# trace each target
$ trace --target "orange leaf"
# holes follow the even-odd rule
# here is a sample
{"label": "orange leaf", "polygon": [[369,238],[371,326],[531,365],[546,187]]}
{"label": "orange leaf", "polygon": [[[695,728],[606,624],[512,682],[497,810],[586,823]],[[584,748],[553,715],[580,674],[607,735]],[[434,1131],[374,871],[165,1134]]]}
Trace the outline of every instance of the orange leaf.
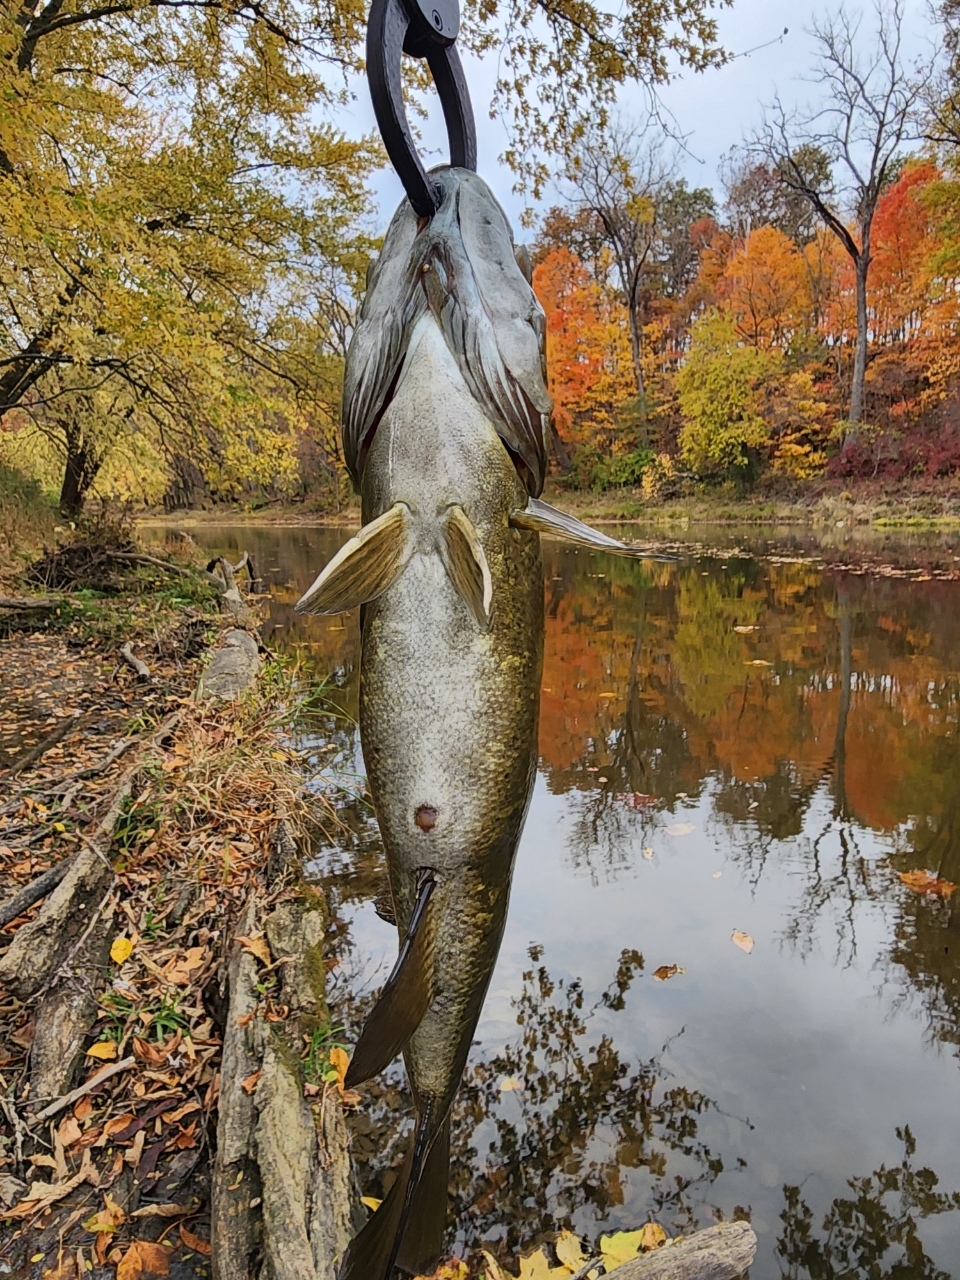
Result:
{"label": "orange leaf", "polygon": [[96,1042],[86,1050],[86,1055],[93,1058],[101,1060],[114,1060],[117,1056],[117,1042],[110,1040]]}
{"label": "orange leaf", "polygon": [[253,1073],[241,1082],[241,1087],[246,1094],[252,1095],[256,1088],[262,1072],[259,1069]]}
{"label": "orange leaf", "polygon": [[237,936],[236,940],[246,950],[252,953],[265,965],[270,965],[272,958],[267,939],[262,935],[252,937]]}
{"label": "orange leaf", "polygon": [[338,1046],[334,1046],[329,1053],[329,1059],[331,1067],[337,1072],[337,1079],[338,1087],[342,1090],[347,1069],[349,1065],[349,1057],[345,1050]]}
{"label": "orange leaf", "polygon": [[117,1267],[116,1280],[138,1280],[143,1275],[164,1276],[169,1275],[169,1262],[170,1250],[162,1245],[139,1240],[133,1242],[121,1259]]}
{"label": "orange leaf", "polygon": [[182,1242],[184,1246],[195,1251],[204,1256],[209,1256],[211,1253],[211,1245],[205,1240],[189,1231],[182,1223],[179,1229]]}
{"label": "orange leaf", "polygon": [[916,892],[945,897],[949,897],[957,887],[954,883],[938,877],[932,872],[928,870],[914,870],[903,873],[899,873],[898,877],[907,887]]}

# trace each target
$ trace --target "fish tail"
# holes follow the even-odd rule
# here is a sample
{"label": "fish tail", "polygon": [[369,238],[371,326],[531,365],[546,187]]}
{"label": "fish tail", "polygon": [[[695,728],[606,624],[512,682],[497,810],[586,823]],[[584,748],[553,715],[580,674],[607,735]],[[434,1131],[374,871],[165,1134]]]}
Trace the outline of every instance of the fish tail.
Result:
{"label": "fish tail", "polygon": [[450,1130],[449,1114],[434,1132],[428,1111],[418,1123],[413,1143],[398,1177],[373,1216],[351,1242],[344,1256],[337,1280],[389,1280],[396,1265],[413,1275],[431,1270],[442,1252],[447,1206]]}

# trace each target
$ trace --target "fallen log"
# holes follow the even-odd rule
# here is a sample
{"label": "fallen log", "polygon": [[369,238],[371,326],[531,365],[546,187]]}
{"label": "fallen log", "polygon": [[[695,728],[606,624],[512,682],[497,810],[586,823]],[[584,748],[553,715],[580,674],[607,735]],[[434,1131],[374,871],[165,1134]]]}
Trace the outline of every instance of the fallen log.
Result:
{"label": "fallen log", "polygon": [[753,1263],[757,1246],[757,1237],[748,1222],[736,1221],[721,1224],[672,1241],[651,1252],[647,1252],[618,1266],[614,1273],[618,1280],[737,1280]]}
{"label": "fallen log", "polygon": [[216,650],[201,677],[197,695],[201,699],[216,697],[226,700],[234,700],[256,680],[259,669],[259,650],[255,638],[244,630],[234,629],[227,632],[220,647]]}
{"label": "fallen log", "polygon": [[[279,821],[269,864],[276,878],[252,893],[240,921],[228,970],[229,998],[218,1109],[217,1156],[212,1182],[213,1280],[256,1280],[261,1251],[271,1280],[334,1280],[337,1262],[357,1226],[345,1127],[338,1093],[329,1087],[315,1099],[306,1098],[301,1058],[304,1036],[320,1029],[326,1017],[322,956],[325,913],[323,899],[302,883],[296,846],[284,822]],[[268,1021],[258,989],[259,965],[254,953],[239,942],[263,931],[280,989],[272,994],[273,1013]]]}
{"label": "fallen log", "polygon": [[42,611],[51,610],[61,606],[64,602],[64,597],[59,595],[37,596],[14,596],[0,595],[0,610],[8,610],[18,612],[25,612],[33,610]]}

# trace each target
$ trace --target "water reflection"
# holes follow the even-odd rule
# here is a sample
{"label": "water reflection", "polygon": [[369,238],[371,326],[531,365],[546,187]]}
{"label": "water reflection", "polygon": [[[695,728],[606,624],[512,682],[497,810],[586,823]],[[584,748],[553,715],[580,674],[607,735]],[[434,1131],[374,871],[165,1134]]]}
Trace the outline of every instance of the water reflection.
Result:
{"label": "water reflection", "polygon": [[[454,1210],[462,1241],[497,1241],[502,1257],[564,1224],[591,1236],[660,1214],[668,1228],[749,1212],[762,1240],[752,1280],[960,1276],[960,1157],[945,1120],[960,1108],[960,891],[944,897],[912,891],[900,874],[923,869],[960,886],[960,585],[877,577],[733,553],[646,567],[545,545],[546,636],[540,734],[540,782],[521,855],[507,939],[456,1116]],[[279,587],[270,607],[272,645],[296,647],[321,676],[333,671],[337,706],[356,716],[356,620],[295,619],[291,608],[299,592],[348,534],[332,530],[197,532],[219,548],[254,546]],[[382,982],[386,935],[368,905],[384,873],[375,827],[361,797],[344,809],[352,834],[324,859],[341,926],[333,941],[340,984],[360,1025],[368,993]],[[366,1192],[380,1196],[405,1145],[402,1086],[386,1081],[356,1124]],[[353,730],[342,720],[327,774],[362,775]],[[757,938],[755,954],[742,958],[728,942],[734,927]],[[688,974],[659,985],[649,975],[660,963],[680,963]]]}

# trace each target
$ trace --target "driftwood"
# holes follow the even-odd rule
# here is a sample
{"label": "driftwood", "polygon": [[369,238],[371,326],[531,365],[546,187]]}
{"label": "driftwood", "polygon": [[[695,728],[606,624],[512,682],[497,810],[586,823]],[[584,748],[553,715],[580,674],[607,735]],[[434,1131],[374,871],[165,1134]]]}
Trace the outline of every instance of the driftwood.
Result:
{"label": "driftwood", "polygon": [[669,1243],[618,1266],[614,1273],[618,1280],[736,1280],[752,1265],[757,1247],[757,1237],[748,1223],[739,1221],[723,1223]]}
{"label": "driftwood", "polygon": [[248,632],[238,629],[233,629],[227,632],[220,647],[216,650],[201,678],[198,693],[199,698],[217,697],[226,700],[235,699],[256,680],[259,669],[259,654],[257,642]]}
{"label": "driftwood", "polygon": [[256,1280],[262,1273],[274,1280],[334,1280],[337,1262],[355,1229],[347,1140],[339,1097],[333,1088],[311,1100],[305,1097],[300,1056],[304,1035],[319,1026],[324,1014],[322,947],[325,917],[323,900],[301,883],[295,843],[283,821],[278,823],[269,869],[295,891],[270,909],[270,893],[276,896],[277,880],[253,891],[238,926],[237,938],[261,932],[267,937],[281,991],[274,994],[275,1007],[286,1008],[285,1019],[267,1021],[258,1005],[258,960],[235,941],[228,969],[229,1004],[225,1030],[218,1111],[217,1153],[212,1182],[212,1259],[214,1280]]}
{"label": "driftwood", "polygon": [[127,642],[119,650],[121,658],[135,671],[139,678],[149,680],[151,676],[150,670],[146,663],[134,655],[131,642]]}

